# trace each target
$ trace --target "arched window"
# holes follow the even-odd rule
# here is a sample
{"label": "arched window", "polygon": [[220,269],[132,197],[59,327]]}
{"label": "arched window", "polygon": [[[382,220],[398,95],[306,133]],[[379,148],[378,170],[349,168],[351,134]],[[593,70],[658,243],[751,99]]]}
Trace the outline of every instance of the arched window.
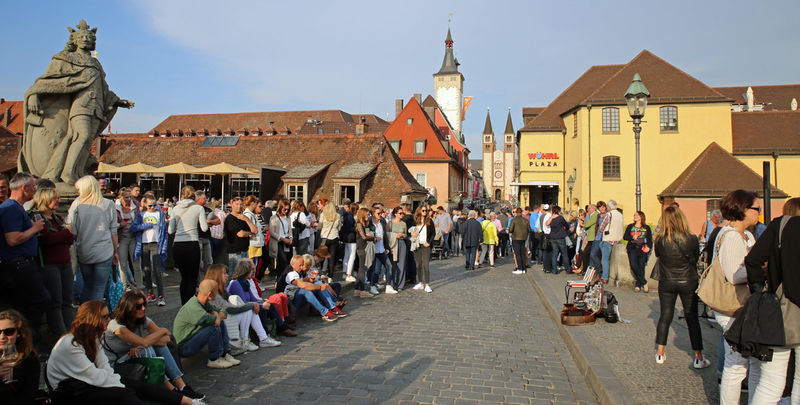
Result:
{"label": "arched window", "polygon": [[603,180],[619,180],[621,176],[620,175],[620,156],[605,156],[602,158],[603,164]]}
{"label": "arched window", "polygon": [[620,129],[619,124],[619,109],[615,107],[602,108],[602,132],[619,132]]}
{"label": "arched window", "polygon": [[673,106],[665,106],[660,108],[660,131],[678,131],[678,124],[677,107]]}

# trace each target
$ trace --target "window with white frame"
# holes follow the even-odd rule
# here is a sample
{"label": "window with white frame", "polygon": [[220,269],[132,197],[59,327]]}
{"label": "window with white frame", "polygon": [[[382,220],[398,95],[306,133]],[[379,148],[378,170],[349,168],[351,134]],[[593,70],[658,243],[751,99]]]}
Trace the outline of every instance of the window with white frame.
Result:
{"label": "window with white frame", "polygon": [[425,140],[417,140],[415,141],[414,154],[417,155],[423,155],[425,154],[425,150],[426,142]]}
{"label": "window with white frame", "polygon": [[619,108],[614,107],[602,108],[602,128],[603,132],[619,132],[620,129],[619,124]]}
{"label": "window with white frame", "polygon": [[292,201],[297,200],[304,201],[304,185],[296,184],[291,184],[287,186],[287,195],[289,200]]}
{"label": "window with white frame", "polygon": [[399,140],[390,140],[389,142],[391,147],[393,148],[396,153],[400,153],[399,152],[401,141]]}
{"label": "window with white frame", "polygon": [[415,176],[417,181],[421,186],[426,187],[427,187],[426,182],[426,173],[416,173],[416,175]]}
{"label": "window with white frame", "polygon": [[678,129],[677,107],[673,106],[665,106],[660,108],[660,131],[677,131]]}

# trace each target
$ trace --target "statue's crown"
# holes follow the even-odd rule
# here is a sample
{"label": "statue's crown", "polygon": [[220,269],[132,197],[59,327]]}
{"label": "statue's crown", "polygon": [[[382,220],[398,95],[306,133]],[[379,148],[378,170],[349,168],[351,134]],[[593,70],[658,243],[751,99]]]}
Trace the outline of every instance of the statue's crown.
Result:
{"label": "statue's crown", "polygon": [[72,27],[68,27],[68,30],[72,33],[74,32],[83,30],[84,31],[91,31],[96,34],[97,28],[98,27],[92,28],[90,30],[90,26],[86,23],[86,21],[82,19],[77,25],[74,30]]}

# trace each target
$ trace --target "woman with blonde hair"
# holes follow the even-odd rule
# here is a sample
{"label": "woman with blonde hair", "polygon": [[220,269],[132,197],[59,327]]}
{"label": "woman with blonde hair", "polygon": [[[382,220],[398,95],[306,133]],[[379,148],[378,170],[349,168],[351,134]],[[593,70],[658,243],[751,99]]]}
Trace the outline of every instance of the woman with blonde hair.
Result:
{"label": "woman with blonde hair", "polygon": [[60,199],[56,189],[42,189],[36,191],[33,201],[33,205],[29,213],[34,221],[44,219],[45,225],[39,236],[39,258],[42,265],[42,275],[43,281],[52,298],[46,312],[48,324],[53,333],[59,336],[67,331],[73,319],[72,299],[73,295],[73,276],[71,264],[70,250],[75,238],[62,217],[56,213]]}
{"label": "woman with blonde hair", "polygon": [[688,328],[691,345],[694,352],[693,368],[704,368],[710,366],[710,361],[704,357],[701,332],[698,316],[698,297],[695,292],[698,286],[697,262],[699,257],[699,244],[697,236],[691,233],[686,217],[679,208],[670,206],[665,209],[661,218],[661,227],[655,236],[655,254],[658,259],[654,272],[659,275],[658,293],[660,304],[660,315],[657,325],[656,342],[658,346],[655,356],[656,364],[663,364],[666,359],[665,350],[670,324],[673,318],[676,299],[680,296]]}
{"label": "woman with blonde hair", "polygon": [[243,213],[254,226],[257,231],[251,234],[249,238],[249,242],[248,257],[253,261],[256,268],[258,268],[263,251],[264,241],[265,234],[262,232],[263,226],[260,219],[260,214],[262,209],[261,202],[258,198],[252,195],[246,197],[244,201],[245,209]]}
{"label": "woman with blonde hair", "polygon": [[328,247],[328,251],[330,256],[327,260],[327,276],[332,279],[334,275],[335,267],[337,259],[337,252],[339,244],[339,232],[342,227],[342,220],[333,203],[325,204],[320,220],[320,235],[322,239],[322,244]]}
{"label": "woman with blonde hair", "polygon": [[118,263],[118,224],[115,204],[110,200],[103,198],[96,178],[92,176],[84,176],[75,183],[79,196],[70,208],[67,223],[72,226],[72,231],[75,236],[75,247],[78,264],[83,280],[84,286],[80,296],[81,302],[103,299],[106,284],[114,264]]}
{"label": "woman with blonde hair", "polygon": [[173,208],[168,227],[168,233],[175,235],[173,246],[174,263],[181,273],[180,291],[181,305],[185,304],[195,293],[197,286],[200,269],[201,254],[198,230],[207,231],[208,227],[207,218],[203,207],[195,203],[196,196],[194,187],[186,185],[181,192],[181,199]]}

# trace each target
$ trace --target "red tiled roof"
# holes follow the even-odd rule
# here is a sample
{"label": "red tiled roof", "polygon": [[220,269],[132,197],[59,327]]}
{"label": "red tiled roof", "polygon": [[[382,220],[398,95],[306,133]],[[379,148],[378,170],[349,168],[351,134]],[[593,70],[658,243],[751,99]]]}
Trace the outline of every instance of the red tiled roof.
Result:
{"label": "red tiled roof", "polygon": [[607,65],[603,66],[592,66],[588,70],[546,107],[533,119],[520,130],[523,131],[560,130],[565,128],[561,118],[561,114],[578,103],[589,95],[601,84],[624,66],[622,65]]}
{"label": "red tiled roof", "polygon": [[246,129],[252,132],[259,128],[267,130],[273,127],[281,134],[287,128],[293,133],[298,133],[308,120],[319,121],[323,128],[330,126],[338,126],[342,133],[353,133],[354,129],[342,130],[354,126],[362,116],[366,119],[370,132],[380,133],[388,127],[389,123],[373,114],[360,114],[352,115],[340,110],[314,110],[310,111],[249,112],[245,113],[207,114],[171,115],[152,129],[161,133],[168,130],[174,132],[179,129],[185,132],[192,130],[199,131],[207,129],[213,133],[217,128],[225,132],[231,129],[237,132]]}
{"label": "red tiled roof", "polygon": [[[12,101],[4,100],[4,102],[0,103],[0,126],[5,126],[12,132],[16,134],[22,134],[24,126],[23,109],[23,101]],[[5,115],[7,110],[10,110],[10,120],[8,124],[5,123]]]}
{"label": "red tiled roof", "polygon": [[[715,142],[712,142],[661,194],[660,197],[678,197],[719,198],[734,190],[742,189],[761,194],[763,183],[762,177]],[[773,186],[772,196],[776,198],[787,198],[787,194]]]}
{"label": "red tiled roof", "polygon": [[800,154],[800,111],[753,111],[749,112],[731,112],[733,154],[764,154],[781,153]]}
{"label": "red tiled roof", "polygon": [[729,98],[648,51],[644,50],[618,71],[584,100],[579,104],[625,104],[624,95],[631,83],[633,76],[638,73],[650,93],[649,103],[697,102],[730,101]]}
{"label": "red tiled roof", "polygon": [[138,162],[159,166],[182,162],[198,167],[224,161],[238,166],[283,168],[288,171],[297,166],[329,165],[321,174],[324,178],[321,186],[310,198],[331,198],[334,194],[333,175],[339,172],[342,167],[359,163],[377,166],[368,176],[375,176],[366,182],[370,184],[363,198],[364,202],[382,201],[389,206],[395,206],[400,203],[400,197],[405,193],[424,194],[426,189],[419,185],[381,134],[370,133],[365,135],[341,134],[276,136],[240,137],[236,145],[228,147],[203,147],[204,137],[150,137],[119,135],[112,135],[106,138],[106,145],[99,161],[120,166]]}
{"label": "red tiled roof", "polygon": [[0,126],[0,137],[5,138],[15,138],[20,136],[16,134],[7,128],[1,125]]}
{"label": "red tiled roof", "polygon": [[[444,161],[452,159],[445,149],[446,140],[441,135],[435,125],[423,110],[419,103],[412,97],[405,107],[385,132],[384,134],[388,140],[400,140],[400,148],[398,154],[403,160],[442,160]],[[415,140],[426,140],[425,154],[422,156],[415,155],[414,150]],[[408,126],[407,121],[410,117],[412,120],[412,124]]]}
{"label": "red tiled roof", "polygon": [[546,107],[524,107],[523,106],[522,111],[523,116],[530,115],[537,115],[541,113]]}
{"label": "red tiled roof", "polygon": [[[791,102],[793,98],[800,102],[800,84],[794,84],[790,85],[778,85],[756,86],[749,86],[753,89],[754,102],[757,104],[766,104],[763,109],[766,111],[778,110],[789,111]],[[715,87],[714,89],[726,96],[734,100],[734,104],[746,104],[746,100],[744,99],[744,95],[747,91],[748,86],[737,86],[733,87]]]}

